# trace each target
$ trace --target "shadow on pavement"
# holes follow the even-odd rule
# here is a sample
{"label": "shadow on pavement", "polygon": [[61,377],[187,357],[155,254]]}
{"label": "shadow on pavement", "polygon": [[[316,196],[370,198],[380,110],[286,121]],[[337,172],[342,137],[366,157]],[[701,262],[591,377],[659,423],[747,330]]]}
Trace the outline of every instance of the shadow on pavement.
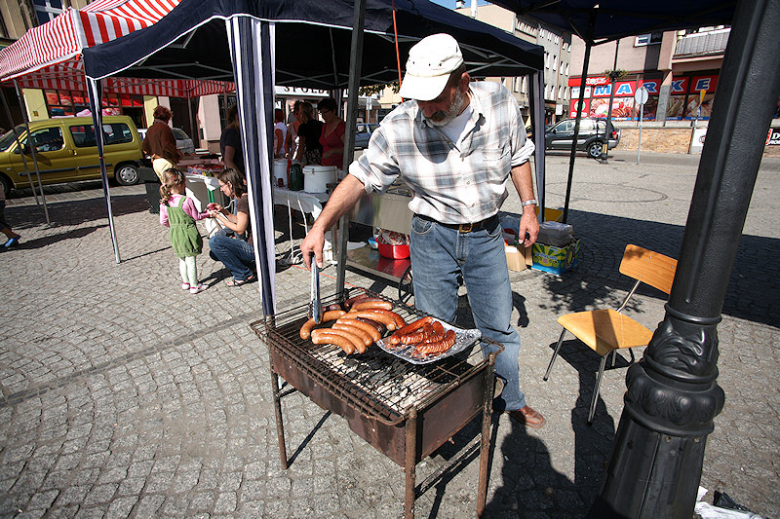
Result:
{"label": "shadow on pavement", "polygon": [[[679,257],[684,230],[681,226],[572,210],[568,222],[574,226],[576,236],[582,241],[578,266],[560,276],[547,276],[545,281],[552,298],[548,307],[558,313],[581,311],[587,306],[600,300],[599,307],[616,306],[624,292],[632,286],[631,280],[618,272],[625,245],[632,243],[675,258]],[[780,268],[780,240],[752,235],[742,235],[722,311],[726,315],[776,327],[780,326],[780,278],[775,274]],[[666,300],[665,293],[643,286],[638,293]],[[632,310],[641,312],[641,301]],[[722,275],[705,271],[704,275]]]}

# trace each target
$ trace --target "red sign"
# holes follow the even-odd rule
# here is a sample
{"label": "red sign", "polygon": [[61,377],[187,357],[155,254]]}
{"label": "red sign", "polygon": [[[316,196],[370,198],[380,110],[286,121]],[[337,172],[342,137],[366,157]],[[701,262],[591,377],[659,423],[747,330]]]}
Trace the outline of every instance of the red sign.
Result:
{"label": "red sign", "polygon": [[[590,77],[586,78],[586,86],[609,85],[609,78],[602,76],[597,76],[595,77]],[[569,86],[580,86],[581,82],[581,77],[579,78],[571,78],[567,81]]]}
{"label": "red sign", "polygon": [[697,93],[702,91],[706,91],[709,93],[714,93],[718,79],[718,75],[713,75],[709,76],[699,76],[691,78],[690,85],[690,93]]}

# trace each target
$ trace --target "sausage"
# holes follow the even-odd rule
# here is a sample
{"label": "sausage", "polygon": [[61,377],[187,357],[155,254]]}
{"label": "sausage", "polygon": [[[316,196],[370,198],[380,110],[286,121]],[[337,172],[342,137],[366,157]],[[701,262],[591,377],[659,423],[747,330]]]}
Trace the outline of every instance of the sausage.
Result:
{"label": "sausage", "polygon": [[[394,330],[397,328],[395,318],[389,314],[393,314],[392,312],[384,310],[375,310],[373,311],[365,311],[345,313],[342,317],[344,319],[351,319],[366,318],[380,322],[386,326],[388,330]],[[384,313],[377,313],[379,312],[386,312]]]}
{"label": "sausage", "polygon": [[375,320],[361,317],[355,320],[361,322],[371,325],[380,333],[380,336],[385,332],[386,328],[383,324]]}
{"label": "sausage", "polygon": [[361,338],[354,334],[344,330],[332,329],[325,329],[315,330],[311,333],[313,337],[318,337],[322,335],[337,335],[345,338],[351,342],[354,347],[353,352],[356,350],[361,350],[365,351],[365,347],[366,347]]}
{"label": "sausage", "polygon": [[313,344],[317,345],[326,344],[330,344],[340,347],[347,355],[354,353],[355,348],[352,342],[345,337],[329,333],[322,333],[316,335],[311,338]]}
{"label": "sausage", "polygon": [[[390,338],[389,343],[392,344],[398,344],[402,342],[402,337],[411,334],[424,326],[424,325],[432,322],[433,318],[428,315],[417,320],[412,323],[399,328]],[[411,344],[411,342],[404,342],[404,344]],[[413,342],[420,342],[421,339]]]}
{"label": "sausage", "polygon": [[375,301],[361,301],[354,304],[350,309],[352,311],[358,311],[374,309],[392,310],[393,304],[387,301],[381,300],[377,300]]}
{"label": "sausage", "polygon": [[438,336],[433,329],[432,325],[429,323],[425,323],[422,328],[417,331],[401,336],[399,341],[403,344],[408,345],[426,342],[437,342],[443,338],[442,336]]}
{"label": "sausage", "polygon": [[435,333],[440,335],[444,335],[445,333],[445,329],[441,322],[439,321],[434,321],[432,325],[433,328]]}
{"label": "sausage", "polygon": [[[312,330],[316,324],[313,318],[306,321],[300,330],[299,335],[301,339],[305,340],[309,339]],[[324,312],[323,317],[323,322],[333,321],[337,319],[346,313],[342,310],[335,310]]]}
{"label": "sausage", "polygon": [[342,310],[342,306],[338,303],[328,305],[325,309],[327,311],[337,311]]}
{"label": "sausage", "polygon": [[348,299],[344,302],[344,307],[348,309],[357,302],[361,301],[370,297],[367,293],[361,293]]}
{"label": "sausage", "polygon": [[421,344],[416,347],[415,353],[422,356],[437,355],[444,353],[450,349],[456,343],[456,333],[452,330],[448,330],[445,334],[443,339],[434,343]]}
{"label": "sausage", "polygon": [[413,332],[421,328],[426,324],[433,322],[433,318],[429,316],[425,316],[417,320],[410,324],[404,326],[398,329],[395,335],[405,335],[409,333]]}
{"label": "sausage", "polygon": [[367,312],[389,316],[393,318],[395,325],[395,329],[399,329],[406,325],[405,319],[395,312],[389,310],[377,309],[371,309],[369,310],[364,310],[361,312]]}
{"label": "sausage", "polygon": [[336,321],[336,324],[346,324],[351,325],[362,330],[370,336],[373,342],[380,340],[381,336],[381,332],[374,325],[367,323],[360,319],[352,319],[342,320],[341,318]]}
{"label": "sausage", "polygon": [[370,346],[374,341],[371,336],[367,332],[360,328],[351,324],[345,324],[348,323],[354,323],[356,320],[349,320],[344,323],[339,323],[338,321],[332,325],[332,330],[340,330],[345,331],[351,333],[355,335],[361,339],[365,347]]}

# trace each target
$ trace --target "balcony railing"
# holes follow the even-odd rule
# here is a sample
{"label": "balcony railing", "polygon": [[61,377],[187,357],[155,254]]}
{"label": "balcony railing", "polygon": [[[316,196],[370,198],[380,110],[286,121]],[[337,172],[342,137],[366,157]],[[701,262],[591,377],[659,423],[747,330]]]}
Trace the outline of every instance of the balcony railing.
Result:
{"label": "balcony railing", "polygon": [[678,58],[724,54],[730,33],[730,28],[717,30],[699,33],[695,33],[687,35],[678,40],[674,56],[674,58]]}

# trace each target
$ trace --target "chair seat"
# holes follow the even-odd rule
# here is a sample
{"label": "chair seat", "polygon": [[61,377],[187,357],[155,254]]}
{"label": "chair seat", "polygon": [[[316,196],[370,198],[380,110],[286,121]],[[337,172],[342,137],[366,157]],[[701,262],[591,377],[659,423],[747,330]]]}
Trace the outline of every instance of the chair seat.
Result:
{"label": "chair seat", "polygon": [[558,323],[574,335],[581,341],[602,356],[606,355],[616,349],[632,348],[647,345],[652,337],[653,332],[630,318],[612,309],[574,313],[563,315],[558,319]]}

